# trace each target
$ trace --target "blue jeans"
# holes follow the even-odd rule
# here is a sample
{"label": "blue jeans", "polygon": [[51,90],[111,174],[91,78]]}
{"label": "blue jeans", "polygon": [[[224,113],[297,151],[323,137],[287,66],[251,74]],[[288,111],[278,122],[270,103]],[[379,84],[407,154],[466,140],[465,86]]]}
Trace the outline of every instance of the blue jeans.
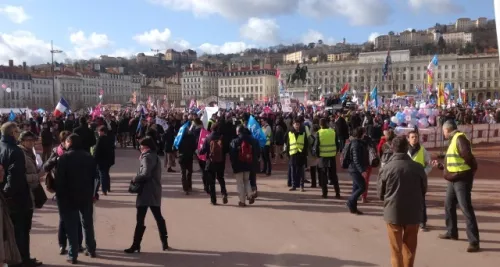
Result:
{"label": "blue jeans", "polygon": [[[60,215],[63,222],[66,233],[67,234],[69,247],[68,252],[69,257],[73,259],[77,259],[78,257],[79,244],[78,233],[78,228],[83,227],[84,236],[87,250],[91,253],[94,253],[96,250],[96,245],[94,228],[93,221],[93,204],[90,200],[88,204],[83,205],[79,208],[75,209],[71,209],[60,211]],[[81,227],[79,222],[81,219]]]}
{"label": "blue jeans", "polygon": [[304,187],[304,180],[305,170],[304,165],[299,165],[295,164],[290,166],[291,172],[291,176],[293,184],[293,188]]}
{"label": "blue jeans", "polygon": [[[58,232],[58,238],[59,246],[63,248],[66,248],[67,246],[67,241],[68,239],[67,234],[65,230],[64,223],[62,219],[62,217],[60,217]],[[83,233],[81,223],[82,222],[78,221],[79,228],[78,229],[78,233],[79,247],[82,247],[83,239]]]}
{"label": "blue jeans", "polygon": [[110,177],[109,170],[110,172],[110,167],[106,166],[98,165],[98,174],[100,179],[100,183],[102,186],[102,192],[105,193],[109,192],[110,190]]}
{"label": "blue jeans", "polygon": [[474,210],[472,205],[471,192],[473,185],[473,181],[458,181],[454,182],[448,182],[445,201],[445,215],[447,234],[453,237],[458,237],[457,216],[456,206],[459,206],[465,218],[466,224],[466,232],[469,243],[478,245],[480,243],[478,226]]}
{"label": "blue jeans", "polygon": [[347,204],[351,211],[356,211],[357,209],[357,202],[359,198],[364,192],[366,187],[366,183],[365,180],[361,174],[362,173],[356,172],[349,172],[350,175],[352,179],[353,185],[352,194],[348,199]]}

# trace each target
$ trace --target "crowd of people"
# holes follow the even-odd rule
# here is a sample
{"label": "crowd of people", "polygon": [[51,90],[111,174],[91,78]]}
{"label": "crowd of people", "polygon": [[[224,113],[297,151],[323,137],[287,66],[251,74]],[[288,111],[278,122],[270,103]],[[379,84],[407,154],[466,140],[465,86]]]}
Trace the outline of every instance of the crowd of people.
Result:
{"label": "crowd of people", "polygon": [[[267,113],[258,106],[246,109],[226,110],[221,109],[204,123],[199,112],[172,112],[161,114],[152,111],[146,115],[136,111],[108,112],[100,118],[82,114],[76,118],[74,114],[57,118],[48,114],[21,114],[13,121],[4,120],[1,127],[0,164],[4,168],[1,199],[13,224],[11,228],[19,255],[11,254],[4,262],[21,263],[17,266],[41,266],[41,262],[31,257],[29,235],[34,209],[42,207],[47,198],[40,185],[45,181],[47,190],[54,193],[60,216],[58,237],[60,255],[68,254],[68,263],[77,264],[79,251],[96,258],[96,244],[93,221],[94,202],[111,192],[110,168],[115,164],[115,149],[131,147],[140,151],[140,167],[137,175],[132,179],[129,191],[136,194],[137,219],[132,246],[124,251],[129,254],[139,251],[145,228],[144,220],[147,210],[151,210],[156,221],[163,250],[169,249],[166,223],[161,213],[162,185],[162,169],[174,174],[179,163],[183,190],[186,195],[192,193],[193,162],[198,162],[205,191],[212,205],[218,205],[216,180],[219,184],[222,203],[227,205],[229,201],[225,180],[226,166],[230,166],[236,182],[239,206],[253,205],[258,197],[258,174],[270,176],[277,161],[288,164],[287,184],[290,191],[305,191],[307,187],[321,187],[321,196],[326,199],[331,185],[338,200],[347,195],[346,208],[351,214],[364,215],[358,207],[358,201],[368,203],[368,188],[372,171],[380,166],[377,198],[384,200],[384,213],[390,240],[393,266],[413,266],[419,229],[427,232],[425,196],[427,189],[427,176],[433,167],[443,169],[448,185],[446,201],[446,218],[447,232],[439,237],[443,239],[458,239],[456,205],[460,206],[467,220],[468,252],[479,251],[479,233],[470,195],[477,164],[471,150],[470,141],[456,129],[461,113],[440,112],[442,130],[450,144],[443,164],[435,161],[420,143],[417,128],[406,136],[396,136],[388,121],[397,110],[382,110],[375,112],[365,112],[354,110],[330,112],[315,112],[305,109],[286,114],[278,111]],[[337,164],[348,171],[352,181],[352,192],[340,192]],[[253,127],[248,127],[249,120],[254,118],[258,120],[266,142],[259,142]],[[35,145],[39,138],[42,149],[40,158],[36,156]],[[201,131],[211,132],[200,141]],[[4,234],[9,225],[4,223]]]}

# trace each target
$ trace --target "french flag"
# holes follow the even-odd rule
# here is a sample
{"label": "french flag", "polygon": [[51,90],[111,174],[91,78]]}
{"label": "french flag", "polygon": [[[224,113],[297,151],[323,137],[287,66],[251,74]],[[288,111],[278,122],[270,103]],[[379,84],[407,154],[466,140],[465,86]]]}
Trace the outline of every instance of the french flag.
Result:
{"label": "french flag", "polygon": [[61,116],[62,115],[67,111],[69,110],[69,105],[64,98],[61,98],[59,102],[56,106],[54,111],[54,115],[57,117]]}

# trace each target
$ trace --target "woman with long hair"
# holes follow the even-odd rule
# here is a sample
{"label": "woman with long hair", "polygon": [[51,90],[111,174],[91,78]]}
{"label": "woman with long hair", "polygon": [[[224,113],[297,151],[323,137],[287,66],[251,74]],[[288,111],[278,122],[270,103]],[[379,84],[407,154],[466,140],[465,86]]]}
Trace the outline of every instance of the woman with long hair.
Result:
{"label": "woman with long hair", "polygon": [[145,218],[148,208],[150,209],[156,221],[163,250],[168,250],[168,237],[166,224],[161,212],[162,191],[161,178],[161,161],[156,152],[156,142],[150,137],[146,137],[139,142],[139,147],[141,152],[140,161],[141,165],[139,171],[132,182],[140,185],[141,189],[137,196],[136,201],[137,214],[136,215],[136,225],[134,233],[133,242],[132,246],[124,251],[126,253],[140,252],[141,247],[140,247],[143,235],[146,229],[145,222]]}

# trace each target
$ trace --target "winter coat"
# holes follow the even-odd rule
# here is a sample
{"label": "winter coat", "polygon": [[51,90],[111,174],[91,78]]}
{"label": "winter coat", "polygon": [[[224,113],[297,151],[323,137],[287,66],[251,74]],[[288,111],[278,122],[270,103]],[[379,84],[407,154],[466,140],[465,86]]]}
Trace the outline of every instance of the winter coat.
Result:
{"label": "winter coat", "polygon": [[348,168],[348,171],[352,173],[361,173],[366,172],[367,168],[369,165],[369,161],[368,146],[365,141],[364,141],[360,139],[353,139],[351,142],[351,146],[350,151],[351,161]]}
{"label": "winter coat", "polygon": [[23,152],[25,157],[26,175],[28,184],[31,190],[30,191],[33,207],[34,205],[34,196],[32,192],[40,183],[39,172],[36,162],[36,157],[33,152],[33,150],[30,150],[20,145],[19,147],[21,148]]}
{"label": "winter coat", "polygon": [[93,157],[81,147],[70,147],[65,153],[61,155],[57,161],[57,165],[55,179],[55,190],[57,197],[57,202],[60,212],[78,209],[90,203],[92,203],[95,191],[96,164]]}
{"label": "winter coat", "polygon": [[384,219],[387,223],[399,225],[421,224],[422,220],[422,211],[425,194],[427,190],[427,177],[422,165],[412,160],[408,154],[404,153],[395,153],[386,165],[380,169],[377,184],[377,190],[380,200],[384,201]]}
{"label": "winter coat", "polygon": [[258,141],[253,137],[247,129],[242,129],[242,133],[239,134],[236,138],[231,141],[229,154],[232,168],[234,173],[249,172],[255,170],[255,166],[245,163],[239,161],[239,154],[241,147],[242,142],[245,141],[252,145],[252,150],[253,162],[258,162],[260,155],[260,149]]}
{"label": "winter coat", "polygon": [[96,162],[98,166],[103,167],[108,167],[106,168],[113,166],[115,163],[115,156],[114,139],[112,139],[112,137],[105,135],[98,137],[96,146],[95,147],[93,155]]}
{"label": "winter coat", "polygon": [[133,180],[136,183],[143,183],[143,188],[141,193],[137,195],[136,202],[136,207],[147,207],[151,206],[156,207],[161,207],[162,193],[161,175],[162,169],[161,162],[156,152],[151,150],[141,154],[140,159],[140,168],[137,174]]}
{"label": "winter coat", "polygon": [[4,195],[9,207],[10,212],[22,211],[31,209],[33,208],[31,194],[31,190],[27,181],[25,157],[23,151],[17,146],[15,138],[11,136],[2,136],[0,143],[0,165],[2,165],[5,173],[4,177],[4,181],[1,185]]}

